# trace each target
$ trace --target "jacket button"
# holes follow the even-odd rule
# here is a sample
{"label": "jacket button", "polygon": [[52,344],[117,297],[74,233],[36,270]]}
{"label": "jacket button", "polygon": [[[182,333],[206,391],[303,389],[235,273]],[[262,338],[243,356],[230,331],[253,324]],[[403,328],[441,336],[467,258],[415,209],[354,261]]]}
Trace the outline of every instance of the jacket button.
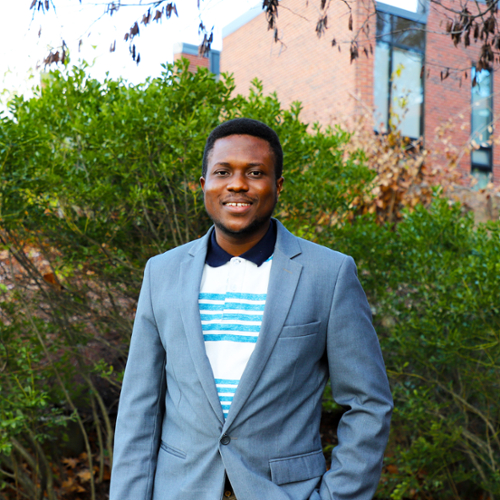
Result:
{"label": "jacket button", "polygon": [[231,440],[230,436],[226,435],[223,435],[220,441],[222,445],[227,445],[229,444]]}

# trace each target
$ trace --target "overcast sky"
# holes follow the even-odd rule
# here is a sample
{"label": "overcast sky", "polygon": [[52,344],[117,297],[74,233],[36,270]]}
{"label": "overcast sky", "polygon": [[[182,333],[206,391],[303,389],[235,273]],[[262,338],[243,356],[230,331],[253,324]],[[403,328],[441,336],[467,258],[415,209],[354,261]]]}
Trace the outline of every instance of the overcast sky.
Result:
{"label": "overcast sky", "polygon": [[[124,33],[146,10],[145,6],[123,7],[111,17],[104,15],[106,0],[54,0],[57,10],[53,10],[51,5],[48,13],[29,11],[30,0],[0,0],[0,18],[2,22],[0,33],[0,45],[2,52],[0,63],[0,100],[5,101],[13,92],[30,94],[29,88],[39,83],[40,63],[51,48],[58,48],[64,39],[69,48],[72,64],[84,59],[92,65],[89,71],[92,77],[103,79],[107,71],[112,78],[123,77],[133,83],[143,82],[147,76],[157,76],[162,72],[161,64],[173,60],[173,43],[180,42],[199,44],[198,26],[201,18],[209,29],[214,26],[214,49],[222,49],[222,28],[250,9],[262,5],[262,0],[201,0],[201,10],[197,9],[197,0],[176,0],[179,18],[163,19],[161,23],[152,23],[146,28],[140,23],[141,34],[133,40],[141,57],[141,64],[135,65],[128,52],[128,44],[123,42]],[[418,0],[384,0],[383,2],[415,11]],[[116,52],[111,54],[108,47],[116,40]],[[147,0],[137,0],[137,3],[147,3]]]}
{"label": "overcast sky", "polygon": [[[0,17],[3,27],[0,31],[0,44],[2,51],[0,62],[0,89],[4,90],[4,101],[7,93],[17,92],[26,93],[31,86],[39,83],[39,72],[37,68],[50,49],[59,47],[63,39],[68,46],[72,64],[84,59],[92,65],[90,72],[93,77],[103,79],[107,71],[114,78],[121,76],[134,83],[143,82],[147,76],[157,76],[162,72],[161,64],[173,61],[173,43],[180,42],[199,44],[198,27],[201,17],[208,28],[215,27],[213,49],[221,49],[222,41],[221,32],[223,27],[256,5],[261,4],[261,0],[202,0],[200,12],[197,7],[197,0],[176,0],[179,18],[174,16],[169,20],[163,19],[159,24],[152,22],[147,28],[140,24],[140,36],[133,38],[142,62],[137,66],[130,57],[128,44],[123,41],[123,36],[136,19],[141,19],[147,8],[143,6],[122,8],[112,16],[104,15],[106,1],[100,0],[63,0],[54,0],[57,10],[50,8],[48,13],[34,12],[28,9],[31,0],[0,0]],[[116,39],[116,52],[112,54],[108,48]]]}

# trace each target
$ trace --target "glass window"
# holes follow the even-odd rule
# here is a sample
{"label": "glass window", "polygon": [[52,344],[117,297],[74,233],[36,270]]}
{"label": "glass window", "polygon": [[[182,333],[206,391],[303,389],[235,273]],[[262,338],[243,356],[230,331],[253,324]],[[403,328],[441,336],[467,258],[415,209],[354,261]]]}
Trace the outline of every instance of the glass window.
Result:
{"label": "glass window", "polygon": [[399,17],[393,16],[393,24],[392,28],[393,34],[393,43],[396,45],[423,52],[425,49],[425,29],[424,25]]}
{"label": "glass window", "polygon": [[420,75],[423,61],[423,55],[421,54],[397,48],[393,49],[393,65],[397,68],[394,74],[392,84],[392,94],[391,105],[396,127],[400,130],[404,137],[419,138],[421,134],[421,125],[423,98],[423,88]]}
{"label": "glass window", "polygon": [[471,71],[472,86],[471,113],[471,137],[474,148],[471,153],[471,160],[472,174],[476,176],[479,180],[478,186],[483,187],[487,183],[491,173],[492,167],[492,145],[491,138],[493,130],[493,122],[492,93],[493,89],[491,72],[485,69],[479,72],[473,67]]}
{"label": "glass window", "polygon": [[389,112],[389,103],[390,95],[389,91],[390,85],[390,45],[382,42],[377,44],[375,50],[375,57],[376,63],[374,66],[374,94],[375,112],[374,116],[375,130],[380,133],[386,133],[387,129]]}
{"label": "glass window", "polygon": [[391,125],[406,136],[416,140],[422,136],[424,88],[421,76],[424,62],[425,40],[425,30],[422,24],[395,16],[387,13],[377,12],[377,42],[375,52],[374,77],[375,130],[380,133],[386,133]]}

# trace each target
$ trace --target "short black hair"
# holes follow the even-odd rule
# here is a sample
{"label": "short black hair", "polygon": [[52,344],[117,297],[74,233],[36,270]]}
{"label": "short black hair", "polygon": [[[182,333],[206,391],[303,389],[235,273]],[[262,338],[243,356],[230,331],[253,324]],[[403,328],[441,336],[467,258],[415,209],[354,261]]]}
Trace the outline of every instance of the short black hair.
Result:
{"label": "short black hair", "polygon": [[232,135],[249,135],[263,139],[268,142],[274,158],[274,167],[276,179],[278,179],[282,176],[283,164],[283,153],[280,141],[276,132],[267,125],[260,121],[248,118],[235,118],[222,123],[212,130],[206,141],[203,157],[202,166],[202,176],[206,178],[208,161],[209,156],[217,140]]}

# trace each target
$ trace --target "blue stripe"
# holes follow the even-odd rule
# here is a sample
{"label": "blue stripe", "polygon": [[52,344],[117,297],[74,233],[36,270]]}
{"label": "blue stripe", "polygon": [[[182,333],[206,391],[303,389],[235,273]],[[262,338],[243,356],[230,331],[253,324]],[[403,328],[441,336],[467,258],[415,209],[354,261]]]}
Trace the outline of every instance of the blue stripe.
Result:
{"label": "blue stripe", "polygon": [[204,334],[204,342],[211,341],[229,341],[247,343],[256,343],[258,336],[246,336],[227,334]]}
{"label": "blue stripe", "polygon": [[264,294],[240,293],[234,292],[227,292],[226,295],[226,300],[229,299],[249,300],[254,301],[265,301],[268,293]]}
{"label": "blue stripe", "polygon": [[218,385],[222,384],[227,385],[237,385],[239,384],[239,380],[223,379],[217,379],[216,377],[215,382]]}
{"label": "blue stripe", "polygon": [[236,392],[236,388],[221,387],[217,387],[218,393],[234,393]]}
{"label": "blue stripe", "polygon": [[228,310],[238,310],[259,311],[264,311],[265,305],[266,304],[252,304],[233,302],[228,302],[230,303],[225,303],[225,309]]}
{"label": "blue stripe", "polygon": [[204,293],[199,293],[199,300],[213,300],[224,301],[226,297],[226,294],[205,293]]}
{"label": "blue stripe", "polygon": [[245,321],[258,321],[262,322],[263,316],[262,314],[258,315],[254,315],[246,313],[228,313],[224,315],[224,320]]}
{"label": "blue stripe", "polygon": [[201,321],[222,320],[222,319],[226,320],[243,321],[262,321],[264,315],[258,315],[235,313],[228,313],[224,315],[222,314],[200,314]]}
{"label": "blue stripe", "polygon": [[221,405],[223,409],[224,410],[228,411],[231,406],[231,403],[223,402],[221,402]]}
{"label": "blue stripe", "polygon": [[220,320],[224,319],[223,318],[223,314],[221,313],[217,313],[219,314],[200,314],[201,321]]}
{"label": "blue stripe", "polygon": [[264,311],[265,304],[249,304],[245,303],[229,302],[230,303],[218,304],[211,304],[199,303],[199,307],[200,311],[214,311],[235,310],[258,311]]}
{"label": "blue stripe", "polygon": [[200,311],[206,311],[210,310],[215,311],[223,311],[225,308],[225,304],[211,304],[199,303],[199,307]]}
{"label": "blue stripe", "polygon": [[202,331],[228,331],[253,333],[259,333],[260,331],[261,325],[246,325],[229,323],[229,324],[216,323],[212,324],[202,324]]}
{"label": "blue stripe", "polygon": [[232,402],[234,396],[219,396],[219,400],[222,401]]}

